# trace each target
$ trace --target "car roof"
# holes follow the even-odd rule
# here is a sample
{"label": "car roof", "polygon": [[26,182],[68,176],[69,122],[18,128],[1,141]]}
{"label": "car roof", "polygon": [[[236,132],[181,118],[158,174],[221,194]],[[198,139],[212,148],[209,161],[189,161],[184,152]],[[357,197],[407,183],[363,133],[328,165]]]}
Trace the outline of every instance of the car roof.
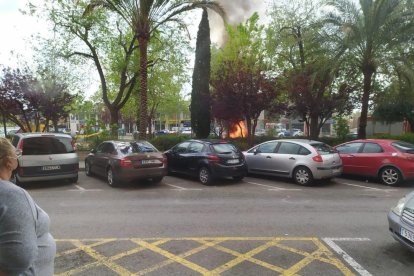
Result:
{"label": "car roof", "polygon": [[389,144],[394,142],[398,142],[400,140],[388,139],[357,139],[359,140],[354,140],[343,144],[351,143],[352,142],[356,142],[369,143],[369,142],[381,144]]}
{"label": "car roof", "polygon": [[306,144],[310,144],[323,143],[324,145],[324,142],[314,140],[304,139],[278,139],[280,140],[276,140],[274,141],[287,142],[293,142]]}
{"label": "car roof", "polygon": [[223,142],[227,143],[231,143],[231,141],[228,141],[220,139],[192,139],[187,141],[194,142],[199,142],[211,144],[223,143]]}
{"label": "car roof", "polygon": [[71,138],[71,136],[67,134],[62,133],[48,132],[40,132],[42,133],[37,132],[33,132],[31,133],[18,133],[15,135],[19,135],[23,137],[24,138],[36,137],[55,136],[60,137]]}

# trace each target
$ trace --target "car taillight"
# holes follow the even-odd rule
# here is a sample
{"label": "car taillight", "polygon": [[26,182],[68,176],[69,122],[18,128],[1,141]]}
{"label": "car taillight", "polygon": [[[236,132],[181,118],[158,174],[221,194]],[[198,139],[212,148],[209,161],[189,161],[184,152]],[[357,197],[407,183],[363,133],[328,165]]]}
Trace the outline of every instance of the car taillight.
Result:
{"label": "car taillight", "polygon": [[208,154],[207,159],[214,162],[220,162],[220,160],[217,156],[209,155]]}
{"label": "car taillight", "polygon": [[75,164],[75,171],[78,171],[78,164]]}
{"label": "car taillight", "polygon": [[132,161],[128,158],[124,158],[120,160],[121,162],[121,166],[125,167],[132,166]]}
{"label": "car taillight", "polygon": [[246,160],[245,157],[244,153],[242,153],[243,159],[244,160]]}
{"label": "car taillight", "polygon": [[23,175],[24,173],[24,169],[22,168],[20,168],[20,174]]}
{"label": "car taillight", "polygon": [[72,138],[71,139],[71,143],[73,148],[73,152],[76,152],[76,149],[75,144]]}
{"label": "car taillight", "polygon": [[323,162],[323,160],[320,154],[318,152],[318,155],[312,158],[315,162]]}
{"label": "car taillight", "polygon": [[167,158],[165,154],[163,154],[163,163],[166,164],[167,162]]}

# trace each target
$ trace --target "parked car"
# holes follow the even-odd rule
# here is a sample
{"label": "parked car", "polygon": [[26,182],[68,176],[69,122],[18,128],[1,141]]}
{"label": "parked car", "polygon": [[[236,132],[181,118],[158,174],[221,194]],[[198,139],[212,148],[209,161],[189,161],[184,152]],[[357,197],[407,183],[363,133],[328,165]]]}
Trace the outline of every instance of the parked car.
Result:
{"label": "parked car", "polygon": [[13,136],[12,143],[17,150],[19,167],[14,172],[15,180],[16,184],[30,182],[48,180],[68,179],[71,183],[76,183],[78,179],[79,162],[74,143],[71,137],[65,134],[39,133],[18,133]]}
{"label": "parked car", "polygon": [[341,157],[343,164],[343,172],[350,174],[364,175],[378,178],[383,184],[392,186],[400,184],[403,180],[414,177],[414,145],[409,143],[396,140],[376,139],[365,139],[363,140],[357,140],[339,145],[335,147]]}
{"label": "parked car", "polygon": [[266,142],[258,145],[245,152],[245,156],[249,173],[254,173],[279,176],[291,178],[299,185],[310,185],[316,179],[330,179],[339,176],[342,171],[342,162],[339,156],[333,148],[321,142],[302,139],[290,139],[288,140],[275,140]]}
{"label": "parked car", "polygon": [[202,184],[210,186],[215,178],[224,177],[232,177],[234,180],[239,181],[243,179],[247,171],[246,164],[243,153],[230,142],[217,139],[201,139],[199,140],[189,140],[176,145],[171,149],[165,152],[169,166],[169,172],[174,172],[197,176]]}
{"label": "parked car", "polygon": [[265,136],[266,134],[266,130],[264,129],[256,129],[255,132],[255,134],[253,135],[258,136]]}
{"label": "parked car", "polygon": [[109,187],[117,187],[121,182],[142,179],[152,179],[153,182],[161,182],[163,177],[167,175],[167,158],[151,144],[145,141],[133,141],[129,142],[107,141],[102,143],[87,156],[85,160],[85,174],[88,176],[97,175],[106,176]]}
{"label": "parked car", "polygon": [[192,132],[191,127],[184,127],[180,129],[180,134],[191,134]]}
{"label": "parked car", "polygon": [[388,215],[389,229],[391,235],[395,240],[399,242],[405,247],[413,252],[414,252],[414,191],[413,191],[407,195],[399,200],[396,206],[395,206],[390,210]]}
{"label": "parked car", "polygon": [[165,135],[169,133],[170,132],[166,129],[156,132],[157,135]]}
{"label": "parked car", "polygon": [[[292,136],[302,136],[305,134],[299,129],[292,129]],[[290,130],[285,130],[284,132],[284,136],[290,136]]]}
{"label": "parked car", "polygon": [[3,130],[1,128],[0,131],[0,137],[1,137],[5,138],[5,134]]}
{"label": "parked car", "polygon": [[7,135],[13,135],[18,133],[20,129],[9,129],[11,130],[7,130]]}

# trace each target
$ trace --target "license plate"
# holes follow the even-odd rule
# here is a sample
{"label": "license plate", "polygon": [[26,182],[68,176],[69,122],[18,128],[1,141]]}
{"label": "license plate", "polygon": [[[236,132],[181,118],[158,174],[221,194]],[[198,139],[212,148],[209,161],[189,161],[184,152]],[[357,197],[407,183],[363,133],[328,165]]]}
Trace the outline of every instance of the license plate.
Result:
{"label": "license plate", "polygon": [[143,160],[142,159],[141,164],[151,164],[160,163],[160,161],[158,160]]}
{"label": "license plate", "polygon": [[338,169],[335,169],[331,172],[334,173],[338,173],[342,170]]}
{"label": "license plate", "polygon": [[234,164],[239,163],[239,160],[237,159],[230,159],[232,160],[228,160],[227,163],[230,164]]}
{"label": "license plate", "polygon": [[411,241],[412,242],[414,242],[414,233],[404,228],[400,228],[400,232],[401,236],[402,236]]}
{"label": "license plate", "polygon": [[43,166],[42,169],[43,171],[50,170],[59,170],[60,168],[60,166]]}

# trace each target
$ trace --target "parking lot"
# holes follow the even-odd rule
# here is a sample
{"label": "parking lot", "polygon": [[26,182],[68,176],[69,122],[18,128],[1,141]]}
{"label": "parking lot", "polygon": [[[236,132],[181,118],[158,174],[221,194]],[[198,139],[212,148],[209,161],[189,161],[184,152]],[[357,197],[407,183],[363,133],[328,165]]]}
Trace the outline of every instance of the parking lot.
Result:
{"label": "parking lot", "polygon": [[202,186],[195,178],[176,175],[165,177],[161,183],[146,181],[125,184],[115,189],[108,187],[104,178],[94,177],[90,178],[80,172],[79,182],[75,185],[64,182],[35,183],[24,186],[38,203],[51,217],[51,233],[57,241],[58,253],[55,264],[55,275],[365,275],[411,275],[414,268],[413,254],[400,246],[388,233],[387,212],[398,200],[414,188],[414,183],[409,182],[400,187],[386,187],[370,179],[358,178],[340,178],[330,181],[319,182],[309,187],[296,186],[290,179],[250,175],[240,182],[229,179],[216,180],[213,186]]}

